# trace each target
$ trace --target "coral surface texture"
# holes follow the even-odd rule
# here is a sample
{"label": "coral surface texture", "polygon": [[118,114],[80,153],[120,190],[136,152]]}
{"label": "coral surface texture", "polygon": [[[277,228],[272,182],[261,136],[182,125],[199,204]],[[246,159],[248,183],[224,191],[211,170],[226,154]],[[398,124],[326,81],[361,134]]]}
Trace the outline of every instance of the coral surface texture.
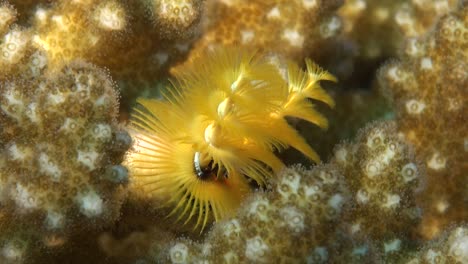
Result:
{"label": "coral surface texture", "polygon": [[0,0],[0,264],[95,264],[220,263],[397,264],[468,264],[468,0]]}

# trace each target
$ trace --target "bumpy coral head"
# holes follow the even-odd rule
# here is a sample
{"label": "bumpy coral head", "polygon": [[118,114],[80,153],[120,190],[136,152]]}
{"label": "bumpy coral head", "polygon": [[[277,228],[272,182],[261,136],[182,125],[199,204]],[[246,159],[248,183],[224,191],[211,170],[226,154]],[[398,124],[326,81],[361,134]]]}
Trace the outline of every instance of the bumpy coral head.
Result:
{"label": "bumpy coral head", "polygon": [[181,34],[185,31],[196,25],[200,17],[203,1],[199,0],[154,0],[148,1],[150,4],[150,11],[155,23],[163,32],[175,34]]}
{"label": "bumpy coral head", "polygon": [[133,150],[127,156],[127,162],[135,188],[159,201],[164,205],[173,207],[172,214],[176,215],[186,223],[195,222],[195,227],[203,227],[213,219],[218,220],[234,212],[251,186],[264,186],[272,175],[283,167],[283,163],[274,153],[291,145],[312,160],[318,161],[318,156],[293,127],[288,124],[285,117],[290,116],[306,120],[325,128],[328,121],[315,110],[311,98],[333,106],[333,101],[320,86],[319,80],[336,80],[332,76],[307,60],[307,72],[291,62],[287,67],[286,75],[282,75],[279,67],[266,58],[252,52],[246,52],[233,49],[216,49],[204,53],[173,71],[176,78],[166,93],[164,101],[141,99],[132,119]]}

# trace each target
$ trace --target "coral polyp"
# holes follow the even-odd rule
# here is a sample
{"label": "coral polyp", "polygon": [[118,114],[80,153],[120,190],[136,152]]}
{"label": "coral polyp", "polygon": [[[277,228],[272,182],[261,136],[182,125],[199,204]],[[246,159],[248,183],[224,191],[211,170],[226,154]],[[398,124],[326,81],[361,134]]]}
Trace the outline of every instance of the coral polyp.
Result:
{"label": "coral polyp", "polygon": [[0,264],[85,263],[122,264],[181,263],[355,263],[436,264],[468,263],[468,70],[468,0],[0,0]]}
{"label": "coral polyp", "polygon": [[292,117],[306,120],[323,128],[327,128],[327,120],[316,110],[309,98],[321,101],[333,107],[333,100],[320,85],[321,80],[337,81],[333,76],[307,60],[307,72],[292,62],[286,66],[286,74],[282,75],[283,66],[275,64],[266,57],[253,52],[241,51],[231,48],[210,50],[174,70],[175,80],[164,96],[165,100],[140,99],[132,119],[132,135],[135,141],[134,148],[126,157],[134,188],[150,196],[161,204],[173,208],[172,213],[185,223],[195,221],[194,227],[203,229],[210,220],[217,221],[234,212],[241,202],[244,195],[249,192],[252,186],[265,186],[269,178],[285,166],[275,153],[291,146],[315,162],[319,162],[319,157],[296,130],[288,124],[286,117]]}

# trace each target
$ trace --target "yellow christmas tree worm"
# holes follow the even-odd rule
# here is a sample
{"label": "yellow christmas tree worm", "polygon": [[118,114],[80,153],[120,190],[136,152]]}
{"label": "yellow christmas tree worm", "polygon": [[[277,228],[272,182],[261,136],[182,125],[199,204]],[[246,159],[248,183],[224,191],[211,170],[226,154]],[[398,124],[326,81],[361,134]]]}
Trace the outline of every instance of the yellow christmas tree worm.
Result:
{"label": "yellow christmas tree worm", "polygon": [[132,178],[133,186],[154,198],[164,206],[173,207],[172,213],[185,222],[195,221],[195,227],[203,228],[211,219],[218,220],[228,215],[236,209],[252,184],[264,186],[270,177],[284,167],[282,162],[274,153],[290,146],[294,147],[315,162],[319,162],[319,157],[296,130],[287,123],[285,116],[295,117],[314,123],[323,128],[327,127],[327,120],[316,111],[308,98],[319,100],[333,107],[334,102],[319,85],[320,80],[336,81],[334,77],[307,60],[307,71],[303,71],[296,64],[288,63],[286,76],[281,75],[279,67],[258,54],[231,49],[217,49],[203,54],[174,71],[175,76],[174,87],[165,94],[165,101],[142,99],[138,101],[141,106],[136,109],[132,119],[132,135],[135,141],[133,150],[128,154],[126,159]]}

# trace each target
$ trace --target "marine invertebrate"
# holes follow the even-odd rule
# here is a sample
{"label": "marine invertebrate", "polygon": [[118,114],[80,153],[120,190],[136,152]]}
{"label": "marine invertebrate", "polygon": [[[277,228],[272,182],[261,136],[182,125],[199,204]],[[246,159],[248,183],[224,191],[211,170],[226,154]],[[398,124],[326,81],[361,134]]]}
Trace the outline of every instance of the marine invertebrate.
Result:
{"label": "marine invertebrate", "polygon": [[453,227],[446,231],[445,234],[435,241],[429,242],[425,245],[417,252],[415,252],[408,257],[406,264],[415,264],[438,263],[448,264],[449,263],[464,263],[468,262],[468,253],[467,249],[468,245],[468,227],[464,224]]}
{"label": "marine invertebrate", "polygon": [[320,86],[319,82],[323,80],[335,81],[334,77],[308,60],[306,73],[292,62],[287,67],[287,76],[283,77],[277,67],[263,57],[251,52],[243,52],[233,49],[219,49],[201,54],[200,57],[179,68],[175,74],[174,87],[166,93],[167,102],[151,100],[138,100],[143,107],[136,110],[133,120],[134,151],[128,154],[126,160],[136,187],[174,207],[172,213],[176,213],[187,222],[196,215],[196,226],[204,227],[210,218],[218,220],[232,212],[240,203],[242,197],[249,189],[249,183],[264,186],[268,178],[283,167],[281,160],[272,152],[292,146],[314,161],[319,161],[318,156],[299,134],[286,121],[286,116],[304,119],[324,128],[328,125],[326,119],[316,111],[308,98],[318,100],[331,106],[335,103]]}
{"label": "marine invertebrate", "polygon": [[[41,7],[36,10],[34,25],[36,32],[33,42],[37,48],[44,50],[49,62],[49,67],[59,67],[64,63],[77,59],[86,59],[94,57],[98,51],[100,46],[107,42],[109,51],[113,51],[118,33],[124,31],[128,23],[127,13],[121,4],[115,1],[106,1],[99,3],[96,1],[79,1],[73,2],[59,1],[48,8]],[[90,26],[94,30],[89,30]]]}
{"label": "marine invertebrate", "polygon": [[7,31],[9,25],[16,19],[17,13],[15,9],[12,6],[5,2],[1,2],[0,5],[0,34],[2,34],[6,31]]}
{"label": "marine invertebrate", "polygon": [[[123,100],[120,107],[129,111],[131,102],[144,90],[155,91],[148,88],[157,84],[162,75],[166,73],[170,64],[181,59],[186,54],[193,35],[193,30],[198,24],[199,12],[193,12],[190,26],[182,27],[175,21],[162,21],[164,17],[150,17],[144,1],[113,0],[99,1],[92,0],[80,1],[70,1],[61,0],[57,1],[11,1],[14,7],[4,4],[7,10],[13,10],[17,5],[21,15],[30,15],[26,23],[21,16],[17,19],[21,27],[17,25],[9,31],[15,30],[16,35],[9,34],[10,38],[9,43],[13,41],[16,46],[13,52],[7,50],[11,56],[18,54],[11,59],[11,63],[0,70],[0,76],[23,71],[16,66],[21,65],[19,59],[39,50],[43,56],[47,58],[50,68],[54,67],[58,69],[62,66],[74,60],[83,60],[111,70],[113,79],[119,83],[121,95],[130,100]],[[160,22],[166,26],[155,28],[154,24]],[[199,9],[200,3],[193,3],[194,8]],[[5,19],[5,24],[11,23],[11,19]],[[166,32],[170,28],[170,34]]]}
{"label": "marine invertebrate", "polygon": [[[361,131],[356,139],[356,143],[339,145],[336,149],[333,162],[337,164],[340,170],[345,176],[349,187],[353,194],[356,205],[347,215],[343,216],[343,220],[353,226],[353,234],[365,233],[364,238],[378,238],[386,236],[387,232],[394,233],[400,233],[407,229],[405,225],[417,223],[420,218],[416,201],[416,195],[424,186],[424,174],[419,167],[418,161],[415,159],[413,151],[408,143],[397,137],[397,128],[395,123],[387,121],[371,125]],[[388,217],[395,221],[387,221]]]}
{"label": "marine invertebrate", "polygon": [[420,201],[425,213],[420,232],[429,238],[434,237],[452,221],[461,221],[466,220],[468,213],[466,205],[466,187],[468,183],[466,175],[466,161],[467,141],[466,132],[468,128],[466,120],[466,101],[468,97],[467,82],[468,78],[467,69],[468,54],[467,50],[468,10],[467,6],[462,6],[459,10],[448,14],[439,21],[433,31],[422,37],[408,39],[400,60],[386,65],[381,71],[379,76],[382,89],[392,101],[396,111],[398,128],[407,140],[415,146],[416,155],[424,162],[424,166],[428,176],[428,187],[420,197]]}
{"label": "marine invertebrate", "polygon": [[361,80],[367,76],[375,77],[375,73],[371,72],[376,70],[380,64],[389,58],[396,56],[407,38],[418,37],[433,29],[439,18],[453,10],[459,5],[460,0],[418,0],[414,1],[398,0],[346,0],[337,12],[343,24],[343,29],[338,38],[337,48],[342,54],[334,59],[333,65],[324,64],[343,81],[348,79],[355,80]]}
{"label": "marine invertebrate", "polygon": [[0,120],[2,124],[0,131],[0,201],[2,214],[18,217],[20,223],[35,226],[34,235],[43,239],[49,235],[68,236],[81,229],[91,229],[111,223],[117,217],[122,199],[125,193],[121,186],[128,180],[126,169],[119,164],[124,153],[130,144],[131,137],[116,124],[116,117],[118,104],[117,95],[112,82],[104,71],[92,65],[81,62],[73,62],[58,71],[48,71],[46,63],[39,67],[39,75],[12,76],[8,81],[0,82]]}
{"label": "marine invertebrate", "polygon": [[199,20],[202,7],[202,0],[161,0],[163,1],[155,0],[146,0],[150,8],[153,19],[155,24],[160,27],[167,37],[173,37],[173,35],[181,34],[185,34],[186,31],[197,25],[197,20]]}
{"label": "marine invertebrate", "polygon": [[271,52],[299,62],[305,57],[310,57],[315,60],[322,56],[326,57],[325,52],[327,40],[336,35],[340,30],[342,21],[333,13],[342,2],[338,0],[301,1],[297,0],[289,1],[242,0],[228,1],[207,0],[205,6],[204,14],[202,18],[202,35],[195,43],[191,52],[195,55],[207,48],[230,45],[260,50],[265,53]]}
{"label": "marine invertebrate", "polygon": [[415,156],[411,146],[408,142],[398,136],[397,124],[392,121],[373,123],[361,130],[353,143],[340,144],[336,149],[331,163],[336,165],[338,171],[342,174],[352,195],[350,206],[342,215],[342,220],[329,241],[328,249],[332,263],[342,262],[359,263],[366,261],[373,263],[394,263],[404,257],[410,239],[416,231],[408,226],[416,226],[421,220],[421,210],[417,203],[417,197],[425,186],[425,173]]}
{"label": "marine invertebrate", "polygon": [[[420,189],[424,178],[406,142],[398,137],[395,122],[381,122],[372,124],[360,131],[354,143],[345,143],[337,149],[331,162],[308,169],[298,165],[287,167],[270,178],[271,186],[268,190],[252,193],[245,200],[242,207],[233,216],[215,224],[202,241],[196,241],[186,238],[179,238],[171,242],[154,240],[154,247],[148,251],[148,259],[158,259],[174,263],[191,263],[195,262],[216,263],[244,263],[248,262],[265,263],[277,262],[284,263],[346,263],[378,263],[389,262],[394,263],[406,259],[412,231],[408,226],[413,226],[420,218],[416,204],[415,196]],[[380,162],[379,170],[368,170],[376,161]]]}
{"label": "marine invertebrate", "polygon": [[[447,242],[423,242],[415,231],[422,218],[421,233],[427,238],[442,234],[456,222],[466,221],[466,143],[465,106],[466,16],[459,11],[446,16],[454,8],[463,9],[467,1],[447,0],[293,0],[139,0],[19,0],[0,0],[0,263],[154,263],[174,261],[234,262],[397,263],[466,262],[463,250],[466,246],[466,223],[449,235],[440,237]],[[314,104],[317,110],[329,118],[330,127],[326,135],[311,123],[286,118],[321,157],[326,158],[340,138],[352,138],[356,129],[378,116],[396,117],[399,131],[390,124],[374,124],[362,131],[355,142],[340,144],[331,162],[308,170],[295,166],[278,173],[262,162],[257,163],[270,174],[257,176],[267,183],[258,191],[255,181],[242,172],[236,176],[247,183],[238,196],[246,197],[237,210],[207,228],[215,217],[210,208],[204,234],[186,232],[198,222],[199,206],[185,227],[163,216],[178,204],[169,202],[163,211],[150,205],[163,199],[135,199],[135,195],[123,197],[127,187],[136,194],[140,189],[125,184],[126,170],[119,164],[130,139],[115,119],[128,120],[127,112],[137,96],[152,97],[159,94],[170,67],[179,78],[175,85],[184,96],[181,102],[190,106],[199,97],[210,107],[197,107],[197,113],[182,113],[184,121],[202,112],[213,113],[198,122],[180,125],[178,132],[199,136],[192,143],[203,151],[191,151],[192,159],[185,159],[198,179],[223,181],[227,170],[214,165],[210,157],[213,146],[225,148],[227,143],[218,134],[232,125],[220,120],[218,113],[243,113],[262,105],[252,98],[241,105],[231,98],[222,103],[217,96],[195,96],[185,83],[206,74],[205,60],[199,57],[199,51],[227,44],[255,48],[280,62],[273,63],[280,66],[289,59],[302,63],[308,56],[338,76],[343,89],[333,89],[333,97],[341,109],[328,112],[325,104]],[[256,145],[278,155],[285,164],[309,161],[295,150],[284,151],[287,143],[267,139],[258,131],[264,128],[252,122],[243,127]],[[381,84],[392,99],[396,115],[384,108],[379,97],[362,93],[369,90],[379,63],[393,56],[400,56],[399,61],[391,61],[380,73]],[[76,161],[78,153],[94,150],[99,157],[94,170]],[[401,182],[402,170],[408,163],[416,166],[416,179]],[[109,125],[112,136],[98,136],[94,130],[96,122]],[[279,66],[282,78],[266,78],[270,83],[288,83],[288,67]],[[166,12],[170,3],[187,5],[189,13]],[[384,142],[374,148],[366,143],[376,135]],[[75,196],[77,190],[93,189],[96,195]],[[174,116],[172,102],[158,102]],[[152,118],[152,113],[140,104],[138,110]],[[190,53],[188,65],[176,65]],[[415,157],[411,153],[408,140],[416,146]],[[90,91],[88,95],[75,92],[75,87]],[[272,121],[274,116],[262,115],[264,123]],[[118,98],[121,115],[112,105]],[[165,116],[165,111],[158,107],[156,116]],[[398,46],[409,36],[404,50]],[[152,100],[141,100],[150,109]],[[426,171],[430,177],[421,187]],[[178,144],[169,133],[161,133]],[[185,223],[191,210],[181,217]],[[259,93],[262,102],[269,94]],[[173,213],[181,215],[185,206]],[[269,104],[272,111],[280,104]],[[185,71],[198,72],[187,77]],[[345,8],[335,13],[342,2]],[[69,179],[81,179],[81,185]],[[203,228],[204,214],[198,227]],[[227,132],[224,137],[236,138]]]}
{"label": "marine invertebrate", "polygon": [[[202,243],[180,238],[166,245],[161,252],[149,252],[158,258],[171,263],[191,263],[195,262],[218,263],[270,263],[274,262],[285,263],[304,262],[306,259],[320,263],[326,263],[328,256],[327,251],[323,246],[327,238],[327,234],[337,226],[339,218],[349,203],[349,194],[344,182],[343,176],[331,166],[319,166],[312,170],[308,170],[300,166],[295,166],[286,168],[271,178],[272,188],[270,192],[256,192],[247,198],[242,208],[237,212],[236,216],[219,223],[213,228]],[[278,239],[277,234],[282,234],[282,239]]]}
{"label": "marine invertebrate", "polygon": [[12,73],[21,69],[21,62],[23,58],[30,54],[29,43],[32,36],[31,32],[25,28],[20,27],[14,24],[17,17],[17,12],[14,7],[4,2],[0,2],[0,32],[1,36],[0,49],[0,80]]}
{"label": "marine invertebrate", "polygon": [[[364,127],[371,121],[392,119],[393,115],[392,110],[385,96],[375,90],[345,88],[340,79],[340,87],[331,89],[327,89],[339,107],[332,109],[325,107],[317,108],[328,117],[329,122],[329,126],[326,133],[321,133],[320,129],[314,129],[313,126],[305,122],[298,122],[296,128],[305,138],[322,158],[331,157],[335,146],[343,141],[352,140],[357,135],[358,131]],[[312,139],[320,137],[320,141],[317,142]],[[300,160],[295,159],[294,160],[298,162]],[[293,160],[294,157],[289,158]]]}
{"label": "marine invertebrate", "polygon": [[411,1],[385,1],[363,0],[347,0],[338,12],[344,23],[343,34],[359,45],[359,55],[367,59],[387,57],[390,55],[395,55],[403,42],[405,37],[415,37],[423,35],[432,28],[439,18],[454,9],[458,4],[459,0],[443,0],[429,1],[425,0]]}

